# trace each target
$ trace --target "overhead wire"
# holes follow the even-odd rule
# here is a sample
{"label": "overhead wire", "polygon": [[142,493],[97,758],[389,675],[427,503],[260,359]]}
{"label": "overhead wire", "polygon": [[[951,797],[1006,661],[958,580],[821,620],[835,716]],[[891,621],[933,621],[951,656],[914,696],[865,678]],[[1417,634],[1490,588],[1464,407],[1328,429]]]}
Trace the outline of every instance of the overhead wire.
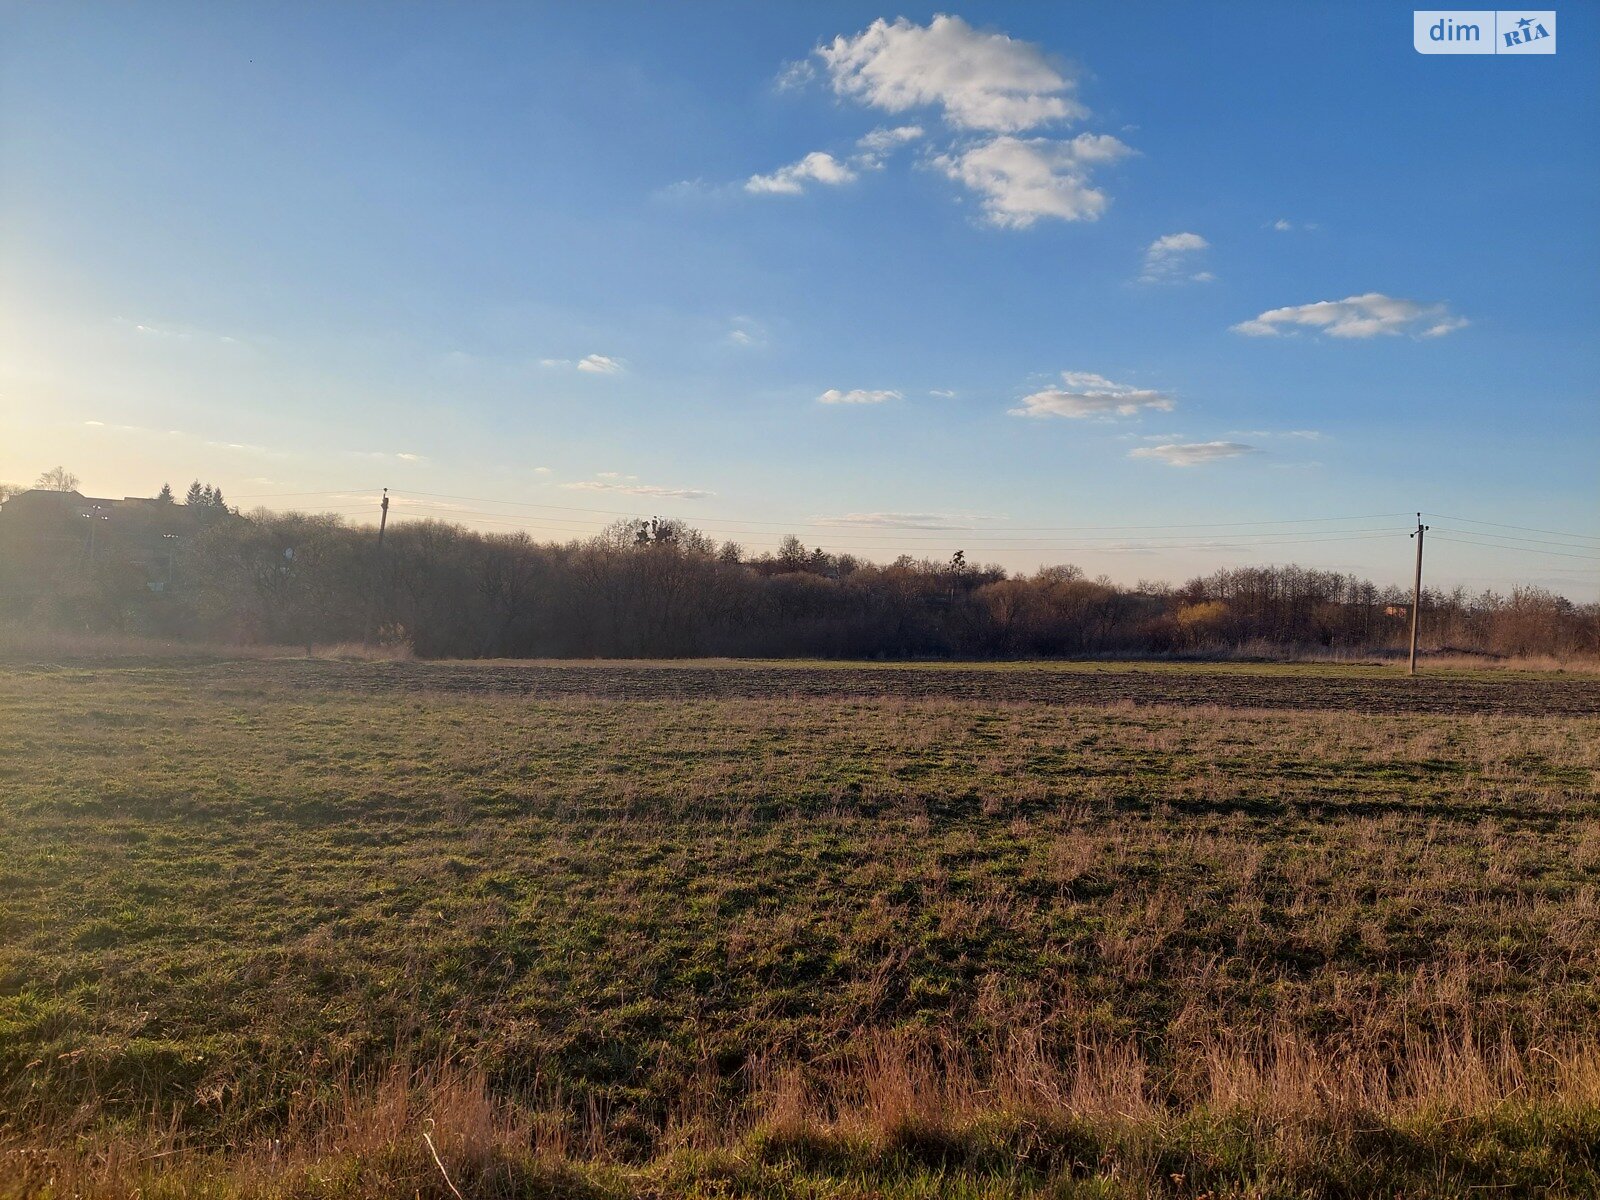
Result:
{"label": "overhead wire", "polygon": [[[1075,552],[1203,549],[1212,546],[1241,549],[1383,539],[1399,532],[1380,528],[1347,528],[1349,523],[1411,516],[1398,513],[1369,513],[1332,517],[1276,518],[1247,521],[1085,525],[1000,525],[990,529],[969,525],[941,529],[933,526],[850,523],[828,518],[786,521],[751,518],[691,517],[685,523],[720,536],[774,541],[787,532],[804,531],[809,538],[861,550],[902,549],[909,544],[953,545],[979,551]],[[537,533],[593,534],[592,524],[539,513],[578,514],[640,519],[639,509],[625,510],[404,489],[388,492],[394,505],[390,521],[411,519],[412,512],[425,514],[422,519],[464,519]],[[1447,543],[1598,562],[1600,557],[1572,551],[1600,550],[1600,536],[1441,514],[1426,514],[1434,519],[1492,527],[1488,529],[1457,529],[1446,525],[1430,531],[1433,539]],[[367,512],[371,505],[352,503],[363,492],[376,496],[383,489],[363,486],[292,492],[243,494],[234,499],[278,499],[322,496],[352,502],[318,510],[342,516]],[[503,509],[537,509],[540,513],[469,509],[429,501],[458,501],[495,505]],[[674,497],[643,497],[653,509],[674,507]],[[1555,541],[1519,536],[1532,533],[1565,540]],[[1182,530],[1239,532],[1173,532]]]}
{"label": "overhead wire", "polygon": [[[967,527],[935,533],[925,527],[914,527],[912,532],[898,534],[892,526],[873,531],[862,529],[818,535],[831,542],[873,541],[927,542],[1026,548],[1032,545],[1063,540],[1043,536],[1009,537],[1007,529],[992,533]],[[1071,540],[1091,542],[1120,542],[1158,540],[1209,543],[1267,538],[1280,540],[1286,537],[1315,539],[1353,535],[1389,535],[1394,531],[1378,528],[1291,531],[1281,530],[1208,534],[1161,534],[1142,539],[1125,536],[1081,536]],[[460,517],[475,516],[486,522],[521,527],[532,525],[541,528],[589,531],[591,527],[544,517],[514,514],[492,514],[477,510],[445,508],[411,502],[402,495],[394,498],[396,512],[416,511]],[[705,531],[768,537],[776,536],[776,531],[754,530],[718,521],[695,522],[695,527]]]}
{"label": "overhead wire", "polygon": [[1467,524],[1486,525],[1525,532],[1541,533],[1559,537],[1578,539],[1600,543],[1600,535],[1594,535],[1522,526],[1443,514],[1428,514],[1436,519],[1461,522]]}
{"label": "overhead wire", "polygon": [[[941,545],[983,553],[1021,552],[1037,553],[1111,553],[1162,550],[1248,549],[1267,547],[1323,544],[1328,542],[1380,540],[1395,537],[1394,533],[1367,533],[1287,537],[1280,535],[1249,541],[1186,541],[1122,539],[1094,545],[1053,542],[1042,539],[1033,543],[998,545],[962,539],[948,539]],[[848,551],[904,551],[907,547],[904,541],[874,539],[830,544]],[[559,530],[548,526],[531,528],[516,522],[486,518],[484,522],[505,527],[512,531],[555,533]],[[567,532],[576,538],[593,530],[569,528]],[[775,534],[760,535],[766,542],[775,542]],[[404,518],[405,510],[401,509],[398,514]],[[391,514],[391,526],[397,517]]]}
{"label": "overhead wire", "polygon": [[1499,544],[1484,542],[1443,534],[1437,535],[1437,540],[1449,543],[1475,546],[1500,550],[1507,550],[1532,554],[1573,558],[1600,563],[1600,556],[1592,556],[1506,544]]}
{"label": "overhead wire", "polygon": [[1473,537],[1490,538],[1509,543],[1524,545],[1555,546],[1568,549],[1600,551],[1600,545],[1593,546],[1571,541],[1552,541],[1540,538],[1530,538],[1470,529],[1456,529],[1446,526],[1430,527],[1430,532],[1434,531],[1460,534]]}
{"label": "overhead wire", "polygon": [[[883,526],[875,528],[864,526],[829,527],[826,533],[807,534],[830,542],[879,541],[892,537],[899,542],[922,542],[1025,546],[1029,544],[1057,540],[1043,535],[1010,537],[1024,527],[1003,527],[992,531],[966,526],[943,529],[927,526]],[[563,527],[587,530],[589,526],[534,515],[497,513],[414,502],[406,493],[390,494],[397,510],[419,510],[444,516],[475,517],[491,523],[514,524],[527,522],[555,528]],[[1294,531],[1264,529],[1251,532],[1194,534],[1162,533],[1150,535],[1161,539],[1206,542],[1304,534],[1308,537],[1346,534],[1391,533],[1381,528]],[[774,537],[782,530],[752,529],[734,519],[726,521],[715,519],[690,521],[698,529],[738,535]],[[1114,542],[1141,540],[1124,534],[1094,535],[1083,533],[1074,540]],[[1083,527],[1088,529],[1117,527]]]}
{"label": "overhead wire", "polygon": [[[1225,522],[1200,522],[1180,524],[1162,524],[1055,526],[1006,526],[1009,530],[1061,532],[1152,529],[1221,528],[1266,525],[1285,525],[1410,517],[1409,513],[1370,513],[1336,517],[1296,518]],[[391,491],[391,495],[421,496],[430,498],[496,504],[506,506],[593,513],[636,518],[640,510],[621,510],[525,501],[509,501],[492,498],[429,492],[413,489]],[[768,525],[789,528],[836,528],[835,519],[821,518],[781,521],[741,518],[740,523],[748,525]],[[671,506],[675,496],[644,497],[656,501],[653,507],[662,508]]]}

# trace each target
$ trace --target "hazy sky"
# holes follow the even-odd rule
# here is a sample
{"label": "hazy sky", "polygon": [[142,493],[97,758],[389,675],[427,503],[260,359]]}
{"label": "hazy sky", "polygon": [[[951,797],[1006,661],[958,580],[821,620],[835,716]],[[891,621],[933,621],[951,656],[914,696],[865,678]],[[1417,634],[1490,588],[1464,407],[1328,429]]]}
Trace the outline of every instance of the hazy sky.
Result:
{"label": "hazy sky", "polygon": [[854,4],[57,4],[0,7],[0,479],[20,483],[62,462],[95,494],[142,494],[202,477],[237,503],[368,513],[379,485],[396,490],[396,520],[435,515],[562,538],[591,532],[617,514],[674,515],[757,550],[794,531],[806,542],[886,560],[901,552],[1025,566],[1069,560],[1122,580],[1289,560],[1408,580],[1410,510],[1431,514],[1430,578],[1477,587],[1532,580],[1590,599],[1600,584],[1600,5],[1562,4],[1556,56],[1418,56],[1410,6],[1384,4],[992,4],[935,11]]}

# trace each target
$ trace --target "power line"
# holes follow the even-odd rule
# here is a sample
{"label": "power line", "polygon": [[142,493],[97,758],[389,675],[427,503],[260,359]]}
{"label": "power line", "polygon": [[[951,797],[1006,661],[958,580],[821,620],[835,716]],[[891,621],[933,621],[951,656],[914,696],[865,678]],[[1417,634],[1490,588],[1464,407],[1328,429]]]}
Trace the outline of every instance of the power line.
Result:
{"label": "power line", "polygon": [[[902,549],[909,543],[955,545],[987,552],[1077,553],[1218,548],[1245,549],[1382,539],[1393,535],[1389,530],[1336,528],[1342,523],[1384,519],[1404,514],[1371,513],[1334,517],[1316,517],[1246,521],[1059,526],[1000,526],[992,531],[970,526],[940,530],[925,526],[881,526],[875,529],[823,519],[782,521],[747,518],[687,518],[684,523],[719,534],[774,540],[787,531],[805,530],[808,537],[862,551]],[[456,500],[525,509],[639,519],[639,510],[621,510],[411,490],[393,494],[401,510],[424,509],[431,519],[463,518],[535,533],[571,532],[575,537],[594,532],[590,525],[534,514],[463,509],[416,499]],[[1448,521],[1581,540],[1577,545],[1478,530],[1439,528],[1433,536],[1454,544],[1600,562],[1600,557],[1570,552],[1600,548],[1580,543],[1600,540],[1592,535],[1436,514]],[[236,495],[235,499],[271,499],[315,496],[348,497],[353,493],[380,491],[375,487],[349,487],[311,491]],[[1009,534],[1074,534],[1073,543],[1109,543],[1105,545],[1061,544],[1048,537],[1013,537]],[[369,512],[364,505],[319,510],[336,515]],[[1171,530],[1245,530],[1245,532],[1181,534]],[[1336,526],[1330,529],[1284,527],[1292,526]],[[1149,537],[1126,536],[1149,530]],[[643,496],[642,501],[674,499]],[[1111,530],[1116,536],[1095,536]]]}
{"label": "power line", "polygon": [[1468,524],[1488,525],[1503,528],[1531,532],[1549,534],[1555,536],[1600,542],[1600,535],[1593,535],[1535,528],[1481,520],[1444,514],[1429,514],[1437,518],[1462,522]]}
{"label": "power line", "polygon": [[[1398,513],[1371,513],[1332,517],[1316,517],[1224,522],[1156,523],[1126,525],[1001,526],[997,532],[1073,532],[1210,529],[1326,524],[1362,520],[1377,520],[1409,515]],[[511,500],[407,489],[393,494],[397,497],[417,497],[485,503],[514,508],[525,508],[637,518],[640,510],[623,510]],[[780,521],[751,518],[712,519],[701,523],[726,528],[753,526],[846,531],[862,527],[828,518]],[[1446,514],[1428,514],[1440,519],[1599,543],[1600,535],[1545,529]],[[236,494],[234,499],[260,499],[323,496],[341,497],[360,492],[378,493],[380,488],[362,486],[297,492]],[[1475,536],[1558,545],[1531,539],[1515,539],[1481,530],[1465,530]],[[462,515],[495,516],[500,514],[438,506],[425,506]],[[973,525],[950,529],[950,533],[970,532],[982,538],[985,531]],[[906,530],[934,532],[927,526],[905,526]],[[832,537],[849,536],[848,532],[832,533]],[[669,502],[674,497],[654,497]],[[949,540],[941,537],[926,540]]]}
{"label": "power line", "polygon": [[1600,551],[1600,546],[1591,546],[1573,542],[1556,541],[1534,538],[1522,538],[1476,530],[1438,527],[1443,531],[1471,537],[1495,539],[1487,545],[1502,545],[1506,548],[1514,548],[1524,546],[1551,546],[1569,550],[1592,551]]}
{"label": "power line", "polygon": [[[1284,522],[1222,522],[1210,524],[1103,526],[1000,526],[992,532],[975,526],[953,526],[946,529],[924,525],[880,525],[766,521],[744,518],[689,518],[684,522],[698,528],[716,528],[752,533],[763,532],[745,527],[757,524],[786,529],[819,530],[815,536],[837,539],[862,536],[863,532],[886,535],[900,529],[908,531],[902,539],[917,540],[918,534],[935,534],[919,539],[946,542],[965,534],[980,540],[1045,540],[1040,538],[1005,538],[1006,534],[1031,530],[1071,533],[1111,530],[1221,529],[1260,524],[1288,524]],[[551,520],[530,514],[506,514],[413,502],[412,506],[465,516],[474,515],[504,519],[510,517],[525,520]],[[638,511],[627,512],[570,508],[565,506],[542,506],[570,511],[603,512],[637,519]],[[1257,533],[1174,535],[1207,538],[1258,536],[1274,531],[1261,530]],[[1351,517],[1307,520],[1338,521],[1361,519]],[[1120,540],[1120,535],[1102,540]]]}
{"label": "power line", "polygon": [[[851,527],[810,535],[829,542],[880,541],[892,537],[898,542],[929,542],[946,545],[956,542],[966,545],[1006,545],[1045,542],[1053,540],[1044,536],[1010,537],[1009,533],[1022,527],[1007,527],[991,532],[966,526],[938,532],[930,527],[906,527],[907,533],[896,536],[897,527],[885,526],[874,530],[862,527]],[[537,522],[542,525],[587,530],[587,526],[534,515],[494,513],[412,501],[404,494],[396,494],[397,503],[407,510],[415,509],[457,517],[476,517],[495,523]],[[1212,541],[1293,536],[1318,537],[1343,534],[1389,534],[1390,530],[1382,528],[1290,531],[1286,530],[1203,534],[1159,534],[1166,540]],[[775,531],[751,529],[739,524],[717,520],[689,523],[702,530],[757,536],[775,536]],[[1076,540],[1115,542],[1138,540],[1122,534],[1111,536],[1082,536]],[[1117,527],[1083,527],[1087,529]]]}
{"label": "power line", "polygon": [[[896,535],[892,527],[873,532],[861,531],[818,535],[830,542],[869,540],[877,542],[892,538],[898,543],[921,541],[948,544],[1004,546],[1021,543],[1021,548],[1054,540],[1043,536],[1010,538],[1002,531],[993,534],[965,527],[935,536]],[[1165,541],[1187,541],[1199,543],[1266,538],[1278,539],[1293,538],[1317,539],[1350,535],[1390,535],[1392,531],[1380,527],[1349,530],[1261,531],[1238,533],[1153,535]],[[523,527],[525,522],[545,527],[588,531],[589,526],[539,516],[516,514],[492,514],[486,512],[407,502],[401,505],[403,511],[418,510],[460,517],[477,516],[488,522]],[[754,530],[713,521],[697,524],[696,528],[727,533],[772,537],[776,531]],[[1115,536],[1087,536],[1075,539],[1081,541],[1123,542],[1145,540],[1119,535]]]}
{"label": "power line", "polygon": [[1535,549],[1521,546],[1480,542],[1453,536],[1437,535],[1442,540],[1457,544],[1470,545],[1501,550],[1507,550],[1532,554],[1567,557],[1600,563],[1600,557],[1573,554],[1556,551]]}
{"label": "power line", "polygon": [[[1006,526],[1009,530],[1024,531],[1075,532],[1075,531],[1204,528],[1222,528],[1265,525],[1284,525],[1384,519],[1408,515],[1396,513],[1370,513],[1347,516],[1226,522],[1175,524],[1054,526]],[[396,494],[504,505],[509,506],[604,514],[625,517],[638,517],[638,510],[617,510],[569,505],[558,505],[527,501],[514,501],[407,489]],[[743,518],[741,523],[749,525],[767,525],[791,528],[838,528],[829,519],[773,521]],[[670,496],[656,497],[644,496],[643,500],[669,503],[675,498]]]}
{"label": "power line", "polygon": [[328,489],[317,491],[235,495],[232,499],[258,499],[332,495],[337,496],[366,491],[377,492],[379,488],[352,487],[350,488]]}
{"label": "power line", "polygon": [[1591,546],[1569,541],[1553,541],[1537,538],[1518,537],[1513,535],[1492,533],[1487,531],[1466,529],[1448,529],[1448,527],[1439,527],[1452,532],[1475,537],[1498,539],[1497,541],[1526,545],[1558,546],[1569,549],[1588,550],[1600,550],[1600,546]]}
{"label": "power line", "polygon": [[[1294,538],[1268,536],[1266,540],[1221,542],[1210,540],[1183,542],[1128,539],[1110,540],[1111,544],[1088,545],[1051,543],[1044,540],[1021,545],[994,545],[954,539],[945,540],[941,545],[976,550],[983,553],[1022,552],[1038,554],[1059,553],[1116,553],[1125,551],[1190,550],[1222,549],[1243,550],[1265,547],[1315,545],[1331,542],[1385,540],[1397,535],[1385,530],[1380,533],[1310,535]],[[905,549],[905,541],[874,540],[869,542],[858,541],[845,544],[842,548],[850,552],[893,551]],[[484,522],[530,533],[556,532],[548,528],[530,528],[513,520],[482,518]],[[776,541],[776,534],[766,533],[757,536]],[[572,529],[574,538],[589,530]]]}

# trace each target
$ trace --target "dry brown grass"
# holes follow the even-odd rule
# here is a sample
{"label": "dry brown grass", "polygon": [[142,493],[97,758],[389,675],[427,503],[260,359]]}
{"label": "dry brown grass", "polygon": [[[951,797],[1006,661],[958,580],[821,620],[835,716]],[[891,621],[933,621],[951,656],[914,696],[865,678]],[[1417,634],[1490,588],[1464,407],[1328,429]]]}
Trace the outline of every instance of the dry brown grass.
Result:
{"label": "dry brown grass", "polygon": [[[1493,655],[1446,651],[1435,651],[1419,656],[1419,666],[1423,669],[1554,672],[1591,674],[1600,673],[1600,659],[1590,655]],[[1406,660],[1397,656],[1384,661],[1403,667]]]}
{"label": "dry brown grass", "polygon": [[61,663],[92,660],[139,659],[165,660],[234,658],[264,660],[289,656],[294,652],[282,647],[194,642],[128,635],[55,631],[0,623],[0,662]]}
{"label": "dry brown grass", "polygon": [[1333,1054],[1294,1029],[1241,1037],[1220,1034],[1184,1047],[1190,1070],[1181,1095],[1158,1082],[1161,1076],[1138,1043],[1082,1043],[1068,1059],[1057,1058],[1036,1031],[1021,1030],[979,1053],[938,1036],[881,1031],[862,1038],[841,1061],[817,1068],[761,1064],[755,1094],[755,1130],[789,1140],[826,1135],[890,1148],[918,1129],[955,1136],[1000,1114],[1046,1124],[1066,1120],[1151,1129],[1201,1110],[1215,1116],[1241,1116],[1275,1125],[1309,1124],[1330,1135],[1376,1123],[1464,1120],[1512,1103],[1600,1106],[1600,1043],[1571,1039],[1551,1047],[1518,1048],[1507,1038],[1487,1045],[1470,1037],[1420,1040],[1393,1054]]}
{"label": "dry brown grass", "polygon": [[568,1113],[553,1121],[493,1092],[484,1074],[449,1061],[420,1068],[403,1063],[358,1078],[347,1071],[335,1086],[293,1103],[281,1131],[274,1136],[220,1150],[187,1140],[175,1125],[150,1123],[117,1129],[60,1127],[24,1137],[13,1133],[0,1144],[1,1195],[69,1196],[86,1200],[117,1200],[130,1196],[184,1196],[202,1194],[244,1198],[319,1195],[336,1189],[341,1173],[360,1196],[441,1194],[460,1188],[477,1200],[526,1196],[528,1180],[575,1158],[592,1158],[599,1149],[598,1138],[576,1145]]}
{"label": "dry brown grass", "polygon": [[[1551,1114],[1600,1112],[1600,1046],[1589,1040],[1528,1049],[1466,1039],[1418,1041],[1395,1055],[1334,1055],[1292,1029],[1244,1039],[1221,1035],[1185,1048],[1193,1068],[1186,1096],[1171,1094],[1136,1043],[1083,1044],[1063,1059],[1035,1031],[1015,1030],[980,1052],[941,1034],[875,1030],[827,1064],[758,1059],[749,1065],[749,1096],[732,1110],[691,1085],[678,1100],[670,1128],[650,1160],[639,1161],[627,1136],[614,1143],[601,1112],[574,1115],[557,1094],[536,1103],[498,1093],[484,1073],[451,1061],[420,1068],[402,1063],[359,1078],[346,1074],[336,1087],[292,1108],[280,1135],[220,1151],[188,1142],[174,1125],[62,1128],[0,1138],[0,1195],[107,1200],[208,1195],[233,1200],[406,1196],[512,1200],[532,1196],[683,1196],[743,1194],[698,1191],[698,1167],[719,1159],[828,1173],[846,1164],[899,1163],[901,1177],[932,1166],[1016,1159],[1045,1174],[1091,1168],[1127,1195],[1288,1195],[1272,1182],[1314,1177],[1329,1157],[1359,1155],[1358,1143],[1379,1134],[1435,1136],[1463,1123],[1561,1123]],[[1228,1129],[1271,1166],[1270,1177],[1219,1192],[1206,1185],[1190,1189],[1174,1162],[1205,1171],[1207,1154],[1190,1137]]]}
{"label": "dry brown grass", "polygon": [[375,1199],[468,1196],[1016,1196],[1104,1183],[1100,1196],[1576,1195],[1600,1180],[1600,724],[1594,717],[1293,711],[1204,705],[1060,705],[866,696],[614,700],[432,690],[379,694],[321,683],[413,671],[304,662],[0,672],[0,1143],[0,1195]]}
{"label": "dry brown grass", "polygon": [[333,644],[313,646],[312,658],[351,662],[412,662],[415,657],[411,647],[402,643],[380,643],[342,642]]}
{"label": "dry brown grass", "polygon": [[[128,634],[74,633],[0,623],[0,662],[64,663],[139,659],[157,661],[188,660],[233,660],[266,661],[306,657],[304,648],[247,643],[206,642],[160,638]],[[409,645],[347,642],[313,646],[311,658],[350,662],[410,662],[414,657]]]}

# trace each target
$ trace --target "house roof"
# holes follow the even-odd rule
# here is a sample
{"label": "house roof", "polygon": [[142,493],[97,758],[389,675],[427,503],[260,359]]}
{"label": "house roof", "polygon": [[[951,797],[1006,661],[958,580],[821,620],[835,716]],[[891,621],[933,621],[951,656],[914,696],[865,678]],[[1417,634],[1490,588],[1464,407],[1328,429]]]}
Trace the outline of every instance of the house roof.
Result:
{"label": "house roof", "polygon": [[91,508],[142,507],[155,505],[155,501],[145,497],[125,497],[121,499],[86,496],[75,490],[63,491],[35,488],[16,493],[0,504],[0,511],[20,512]]}

